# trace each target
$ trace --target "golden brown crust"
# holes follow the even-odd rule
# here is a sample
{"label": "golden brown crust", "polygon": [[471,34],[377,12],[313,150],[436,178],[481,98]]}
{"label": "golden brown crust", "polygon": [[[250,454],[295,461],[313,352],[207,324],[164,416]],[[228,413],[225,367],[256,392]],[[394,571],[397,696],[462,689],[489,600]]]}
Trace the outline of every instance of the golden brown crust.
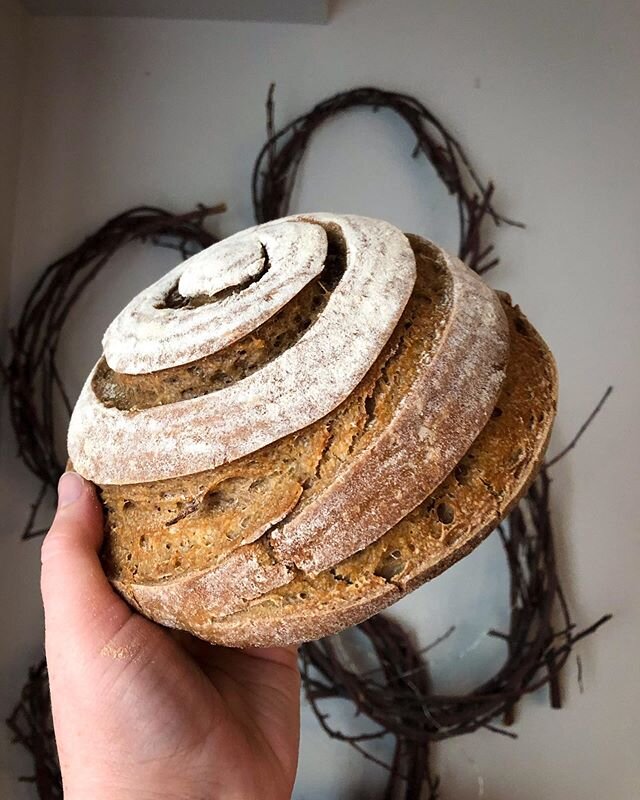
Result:
{"label": "golden brown crust", "polygon": [[446,569],[472,550],[509,512],[528,488],[542,462],[550,434],[557,401],[557,375],[553,357],[543,341],[519,310],[508,307],[513,344],[506,382],[496,408],[499,412],[491,419],[461,463],[432,496],[374,544],[332,569],[315,577],[298,577],[286,586],[266,594],[246,609],[224,619],[204,621],[193,629],[196,634],[210,641],[231,646],[272,646],[318,638],[359,622],[376,613]]}
{"label": "golden brown crust", "polygon": [[323,493],[302,511],[295,511],[285,524],[276,528],[270,538],[270,544],[279,562],[292,564],[307,574],[320,572],[365,547],[394,525],[427,496],[447,475],[484,426],[494,406],[504,380],[509,348],[508,323],[497,296],[464,265],[420,237],[409,236],[418,260],[425,258],[439,261],[452,277],[451,311],[433,353],[417,353],[413,377],[404,383],[401,400],[393,410],[387,426],[365,447],[350,453],[349,461]]}
{"label": "golden brown crust", "polygon": [[[152,484],[102,487],[108,511],[107,567],[114,582],[154,618],[183,626],[205,614],[214,618],[229,614],[269,590],[293,579],[294,568],[313,573],[327,568],[374,541],[415,507],[450,471],[487,421],[503,380],[508,348],[507,322],[496,296],[463,266],[420,237],[410,237],[419,265],[416,291],[397,329],[375,366],[351,397],[330,417],[251,456],[210,472]],[[285,515],[285,522],[255,544],[251,544]],[[222,507],[212,507],[211,498],[223,495]],[[260,493],[250,494],[255,480],[261,481]]]}

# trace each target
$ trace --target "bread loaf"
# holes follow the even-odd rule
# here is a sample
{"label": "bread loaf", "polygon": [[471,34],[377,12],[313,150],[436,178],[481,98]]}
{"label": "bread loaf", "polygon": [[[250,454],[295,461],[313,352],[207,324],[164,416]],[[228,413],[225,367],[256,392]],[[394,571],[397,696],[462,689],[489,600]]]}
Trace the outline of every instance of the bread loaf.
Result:
{"label": "bread loaf", "polygon": [[[131,302],[104,335],[105,352],[84,387],[70,423],[69,451],[75,469],[98,484],[106,512],[105,569],[116,587],[141,612],[158,621],[228,645],[285,643],[327,634],[372,614],[465,554],[507,510],[541,459],[555,407],[555,373],[549,352],[526,321],[465,267],[428,241],[403,234],[387,223],[360,217],[315,214],[293,217],[243,232],[185,262]],[[487,488],[493,478],[502,487],[500,503]],[[465,469],[472,478],[464,485],[456,481]],[[537,418],[525,431],[524,416]]]}
{"label": "bread loaf", "polygon": [[[316,576],[298,574],[292,582],[253,601],[248,608],[221,619],[204,614],[189,620],[189,628],[201,638],[230,646],[274,646],[324,637],[367,619],[447,569],[477,546],[501,522],[528,488],[542,461],[555,416],[557,397],[557,378],[554,360],[546,345],[518,308],[512,308],[507,297],[503,299],[509,315],[513,344],[505,383],[490,420],[454,471],[427,499],[372,545]],[[183,621],[163,616],[162,604],[147,611],[166,624],[183,626]]]}

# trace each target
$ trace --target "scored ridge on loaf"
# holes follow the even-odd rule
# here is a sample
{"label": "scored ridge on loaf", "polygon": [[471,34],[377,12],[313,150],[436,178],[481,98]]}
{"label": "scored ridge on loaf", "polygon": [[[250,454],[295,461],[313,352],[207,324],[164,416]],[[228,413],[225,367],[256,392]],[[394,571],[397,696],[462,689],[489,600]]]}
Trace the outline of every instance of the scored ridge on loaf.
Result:
{"label": "scored ridge on loaf", "polygon": [[[312,423],[334,409],[352,392],[374,362],[396,325],[415,284],[415,260],[406,236],[391,224],[368,218],[317,213],[288,218],[238,234],[235,241],[243,244],[257,234],[268,252],[270,234],[283,228],[320,230],[326,242],[327,233],[342,240],[345,256],[345,270],[316,321],[293,346],[256,372],[232,384],[198,397],[164,405],[126,411],[103,404],[94,392],[94,381],[99,363],[85,383],[71,418],[68,437],[69,454],[77,470],[96,483],[124,483],[159,480],[212,468],[241,457]],[[144,339],[156,335],[162,345],[160,367],[173,366],[173,359],[166,356],[165,326],[176,328],[175,340],[182,342],[181,320],[216,308],[223,317],[227,309],[243,308],[235,336],[242,336],[254,323],[251,310],[260,287],[279,271],[272,267],[258,281],[231,294],[194,307],[158,308],[166,299],[177,279],[182,280],[190,263],[199,271],[205,257],[200,253],[175,270],[132,301],[105,340],[106,346],[121,355],[123,350],[140,348],[145,354]],[[302,268],[309,265],[309,240],[304,234]],[[212,352],[230,342],[223,334],[209,345]],[[296,246],[287,237],[288,257],[296,264]],[[265,314],[259,303],[254,318],[262,323]],[[233,242],[225,241],[227,255],[232,250]],[[140,318],[142,340],[135,334]],[[326,243],[321,249],[321,263],[326,255]],[[114,335],[120,345],[111,347]],[[191,355],[202,355],[200,348]],[[133,365],[138,356],[131,354]]]}

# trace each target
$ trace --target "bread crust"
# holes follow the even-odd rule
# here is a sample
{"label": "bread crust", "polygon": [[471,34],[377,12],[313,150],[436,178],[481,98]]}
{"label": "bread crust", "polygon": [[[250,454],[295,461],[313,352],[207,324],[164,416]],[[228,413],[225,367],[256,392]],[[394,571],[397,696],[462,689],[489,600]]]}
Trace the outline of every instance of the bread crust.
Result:
{"label": "bread crust", "polygon": [[450,312],[435,349],[426,353],[389,424],[366,448],[344,465],[337,477],[300,512],[288,516],[285,523],[270,531],[267,543],[250,544],[232,552],[225,560],[207,569],[156,582],[115,582],[116,588],[146,614],[165,624],[189,627],[201,618],[221,618],[236,612],[256,598],[292,580],[298,572],[317,574],[373,543],[409,513],[436,488],[460,460],[489,418],[504,380],[509,348],[508,323],[498,296],[464,265],[425,239],[411,235],[410,242],[417,255],[435,261],[451,278]]}
{"label": "bread crust", "polygon": [[[397,578],[390,580],[372,573],[365,586],[358,586],[352,591],[338,579],[319,601],[311,595],[306,599],[296,598],[293,604],[274,605],[273,613],[268,611],[270,596],[266,595],[249,608],[221,620],[210,620],[192,628],[195,634],[212,642],[235,647],[258,646],[279,646],[322,637],[358,623],[379,612],[451,566],[473,550],[508,514],[531,485],[542,463],[551,432],[557,401],[557,372],[553,356],[542,339],[517,307],[511,308],[507,297],[503,296],[514,337],[527,337],[528,343],[524,351],[517,341],[512,351],[507,382],[497,406],[505,415],[509,413],[507,392],[512,392],[512,402],[521,403],[523,398],[530,398],[529,406],[513,409],[517,425],[510,422],[511,430],[507,432],[499,428],[500,420],[496,420],[494,431],[488,423],[464,459],[483,463],[482,469],[470,477],[474,484],[468,492],[469,506],[475,509],[475,517],[464,520],[457,535],[437,537],[437,523],[433,515],[422,520],[415,512],[363,552],[384,546],[384,540],[397,538],[399,529],[404,525],[407,541],[427,541],[433,535],[433,546],[425,551]],[[435,504],[445,498],[455,507],[457,498],[467,490],[451,475],[436,493]],[[526,449],[517,463],[511,463],[511,433],[514,441],[526,442]],[[530,385],[523,385],[522,375],[518,374],[516,387],[512,386],[517,366],[529,374]],[[295,589],[311,587],[318,578],[308,577]],[[347,572],[345,562],[332,570],[340,576],[341,571]],[[492,490],[482,493],[482,486]]]}
{"label": "bread crust", "polygon": [[270,537],[271,546],[278,562],[292,565],[306,573],[314,574],[326,569],[376,540],[421,502],[446,477],[484,426],[493,409],[504,379],[509,349],[508,323],[497,295],[460,261],[421,237],[410,235],[413,252],[424,251],[444,264],[452,278],[451,312],[436,351],[421,364],[394,417],[385,430],[339,474],[329,487],[301,512],[273,531]]}

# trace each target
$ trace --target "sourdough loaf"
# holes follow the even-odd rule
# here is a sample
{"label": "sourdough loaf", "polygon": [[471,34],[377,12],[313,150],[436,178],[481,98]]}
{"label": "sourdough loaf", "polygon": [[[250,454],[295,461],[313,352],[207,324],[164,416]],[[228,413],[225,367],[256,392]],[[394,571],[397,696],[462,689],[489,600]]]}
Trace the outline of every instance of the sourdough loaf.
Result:
{"label": "sourdough loaf", "polygon": [[[189,615],[204,607],[219,616],[234,612],[265,591],[292,580],[297,570],[317,573],[368,545],[401,519],[436,487],[460,459],[488,418],[503,380],[508,350],[507,323],[496,296],[460,263],[443,255],[428,242],[412,237],[417,266],[417,284],[398,325],[366,378],[336,410],[308,428],[220,469],[190,477],[186,494],[184,480],[103,488],[103,497],[110,513],[109,561],[115,568],[111,575],[123,591],[129,585],[141,605],[162,603]],[[169,497],[168,518],[157,511],[159,501]],[[182,508],[173,507],[178,490]]]}
{"label": "sourdough loaf", "polygon": [[70,425],[69,448],[75,469],[97,482],[106,511],[105,568],[114,585],[138,609],[155,620],[228,645],[271,644],[302,640],[330,633],[376,612],[465,554],[504,514],[540,462],[553,416],[556,377],[548,350],[525,319],[460,263],[431,243],[367,218],[313,214],[289,218],[239,234],[187,261],[132,302],[105,335],[105,353],[86,383]]}

